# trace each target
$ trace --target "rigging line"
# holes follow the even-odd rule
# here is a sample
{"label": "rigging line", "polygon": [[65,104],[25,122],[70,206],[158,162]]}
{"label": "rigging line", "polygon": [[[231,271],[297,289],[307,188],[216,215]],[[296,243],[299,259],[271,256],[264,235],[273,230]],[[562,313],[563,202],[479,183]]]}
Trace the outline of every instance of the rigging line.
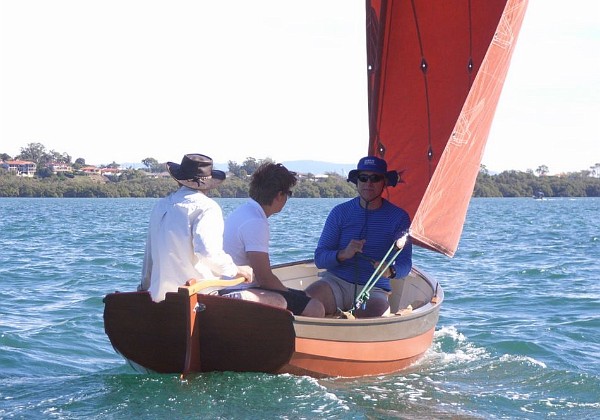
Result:
{"label": "rigging line", "polygon": [[375,72],[377,68],[377,59],[376,44],[377,35],[376,37],[377,29],[376,16],[370,2],[366,2],[366,16],[367,58],[367,91],[368,117],[369,139],[371,141],[374,128],[373,118],[374,110],[373,101]]}
{"label": "rigging line", "polygon": [[413,11],[413,15],[421,56],[421,61],[420,65],[423,76],[424,84],[426,105],[427,125],[428,147],[427,154],[429,175],[429,179],[431,179],[433,175],[433,167],[432,163],[434,154],[431,135],[431,121],[430,98],[427,74],[428,70],[428,65],[425,57],[419,22],[416,9],[415,0],[411,0],[411,3]]}
{"label": "rigging line", "polygon": [[370,1],[366,2],[367,56],[367,79],[369,127],[369,154],[372,153],[378,134],[377,126],[378,104],[378,88],[380,81],[379,77],[381,53],[380,49],[381,31],[380,21],[375,10]]}
{"label": "rigging line", "polygon": [[[383,107],[379,106],[384,102],[386,79],[387,81],[387,69],[382,68],[382,57],[386,56],[386,68],[389,62],[388,58],[390,51],[389,35],[392,31],[392,22],[391,18],[392,14],[390,10],[394,8],[394,0],[382,0],[380,8],[379,29],[379,42],[381,50],[381,54],[379,56],[379,85],[381,88],[376,89],[378,96],[376,105],[377,109],[376,134],[375,132],[376,149],[380,157],[385,158],[385,148],[382,141],[381,141],[379,128],[382,120],[382,112]],[[384,47],[386,51],[384,55],[383,53]],[[390,5],[388,8],[388,2]]]}
{"label": "rigging line", "polygon": [[[368,231],[368,218],[369,214],[368,209],[370,202],[365,200],[365,205],[364,212],[365,214],[363,226],[359,235],[359,239],[367,239]],[[355,260],[354,265],[354,298],[356,299],[358,296],[358,281],[360,276],[360,272],[358,260]],[[362,197],[359,192],[359,207],[362,208],[360,204],[360,200]]]}
{"label": "rigging line", "polygon": [[471,0],[468,0],[468,8],[469,26],[468,31],[469,29],[469,57],[467,67],[468,75],[468,79],[469,91],[473,82],[472,75],[474,68],[473,57],[472,50],[473,52],[472,25],[472,4]]}

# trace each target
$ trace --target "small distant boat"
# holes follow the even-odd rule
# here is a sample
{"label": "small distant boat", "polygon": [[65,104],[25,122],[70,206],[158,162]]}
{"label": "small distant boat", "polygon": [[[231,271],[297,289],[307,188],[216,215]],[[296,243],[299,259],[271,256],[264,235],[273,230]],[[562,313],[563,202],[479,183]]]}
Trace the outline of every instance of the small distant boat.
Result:
{"label": "small distant boat", "polygon": [[545,196],[543,192],[541,191],[536,191],[536,192],[533,197],[535,199],[540,200],[544,200],[545,198]]}
{"label": "small distant boat", "polygon": [[[410,213],[412,222],[409,234],[414,244],[452,257],[456,251],[495,110],[527,4],[527,0],[414,0],[410,1],[366,0],[367,73],[369,126],[368,154],[385,158],[390,168],[398,169],[401,183],[385,197]],[[132,366],[141,371],[188,374],[193,372],[226,371],[289,373],[318,377],[375,375],[397,372],[419,359],[431,345],[444,296],[440,284],[414,266],[407,278],[392,281],[394,289],[390,298],[392,316],[362,319],[338,318],[310,318],[293,315],[286,310],[212,294],[222,285],[221,280],[199,282],[167,294],[165,302],[153,303],[147,292],[115,292],[105,296],[104,327],[112,345]],[[319,277],[313,261],[299,261],[273,267],[286,286],[303,290]]]}

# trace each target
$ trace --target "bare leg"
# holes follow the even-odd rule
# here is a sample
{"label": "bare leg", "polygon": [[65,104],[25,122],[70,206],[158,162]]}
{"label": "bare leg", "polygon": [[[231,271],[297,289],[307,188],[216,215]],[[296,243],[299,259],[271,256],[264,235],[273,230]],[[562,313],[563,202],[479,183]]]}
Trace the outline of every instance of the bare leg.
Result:
{"label": "bare leg", "polygon": [[356,310],[354,314],[357,318],[376,317],[383,316],[389,314],[389,304],[387,299],[380,295],[375,295],[368,300],[365,309],[360,308]]}
{"label": "bare leg", "polygon": [[325,317],[325,310],[323,304],[318,300],[312,297],[311,299],[305,308],[301,315],[311,317]]}
{"label": "bare leg", "polygon": [[337,312],[337,306],[335,300],[332,289],[326,282],[322,281],[317,281],[307,287],[306,292],[310,297],[317,300],[321,302],[324,308],[325,315],[331,315]]}
{"label": "bare leg", "polygon": [[251,289],[248,289],[237,292],[234,292],[223,296],[230,297],[234,297],[249,301],[256,302],[285,309],[287,308],[287,303],[284,297],[279,294],[272,292],[264,290]]}

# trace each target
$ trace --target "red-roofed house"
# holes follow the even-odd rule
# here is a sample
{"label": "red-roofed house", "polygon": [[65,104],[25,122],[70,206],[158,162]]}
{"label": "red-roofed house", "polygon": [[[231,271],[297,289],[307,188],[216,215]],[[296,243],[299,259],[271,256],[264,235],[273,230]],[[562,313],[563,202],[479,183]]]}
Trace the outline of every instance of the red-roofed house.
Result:
{"label": "red-roofed house", "polygon": [[16,160],[10,160],[2,163],[2,167],[3,167],[9,171],[14,173],[18,176],[27,177],[33,177],[37,169],[36,163],[28,161]]}
{"label": "red-roofed house", "polygon": [[81,170],[83,172],[87,175],[100,175],[101,173],[101,169],[95,166],[84,166],[86,167],[82,167]]}

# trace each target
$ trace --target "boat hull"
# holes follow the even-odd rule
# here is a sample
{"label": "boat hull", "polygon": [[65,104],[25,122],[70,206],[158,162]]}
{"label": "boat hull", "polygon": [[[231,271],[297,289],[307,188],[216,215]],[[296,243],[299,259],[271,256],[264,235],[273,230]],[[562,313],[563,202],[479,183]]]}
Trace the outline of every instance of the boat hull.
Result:
{"label": "boat hull", "polygon": [[[284,373],[322,377],[338,376],[349,377],[393,373],[405,368],[419,359],[431,345],[442,299],[442,290],[423,274],[413,270],[394,293],[391,300],[394,312],[409,301],[419,307],[400,315],[362,319],[314,318],[295,316],[289,311],[266,305],[205,293],[190,293],[184,286],[176,293],[168,293],[164,302],[154,303],[147,292],[116,292],[106,295],[104,316],[105,330],[114,348],[137,370],[148,372],[187,374],[197,372],[222,371]],[[312,262],[298,262],[273,268],[285,284],[299,288],[305,287],[318,278],[318,271]]]}
{"label": "boat hull", "polygon": [[[323,377],[334,376],[351,377],[393,373],[406,368],[420,358],[431,345],[435,329],[435,325],[424,331],[420,329],[412,336],[396,339],[376,340],[372,341],[362,340],[361,334],[363,330],[367,336],[370,328],[381,328],[372,324],[372,326],[354,327],[349,337],[342,340],[332,340],[301,337],[297,336],[295,340],[295,350],[290,362],[279,372],[307,375],[315,377]],[[390,336],[405,335],[402,330],[411,328],[408,322],[393,321],[395,333]],[[437,320],[437,316],[428,316],[427,324]]]}

